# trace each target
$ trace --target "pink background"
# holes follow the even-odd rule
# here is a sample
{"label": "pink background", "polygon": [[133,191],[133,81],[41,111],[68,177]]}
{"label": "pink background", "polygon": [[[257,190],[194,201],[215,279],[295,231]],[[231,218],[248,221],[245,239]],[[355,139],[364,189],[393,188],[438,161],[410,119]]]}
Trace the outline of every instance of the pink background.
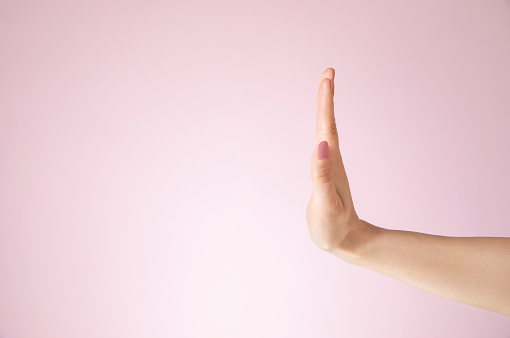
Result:
{"label": "pink background", "polygon": [[320,74],[328,67],[336,68],[336,113],[343,156],[359,217],[382,227],[454,236],[510,236],[510,221],[508,217],[510,157],[510,1],[143,1],[33,1],[1,1],[0,15],[0,338],[125,337],[510,337],[510,318],[435,296],[375,272],[348,264],[314,247],[308,233],[304,211],[311,195],[310,158],[314,147],[315,107]]}

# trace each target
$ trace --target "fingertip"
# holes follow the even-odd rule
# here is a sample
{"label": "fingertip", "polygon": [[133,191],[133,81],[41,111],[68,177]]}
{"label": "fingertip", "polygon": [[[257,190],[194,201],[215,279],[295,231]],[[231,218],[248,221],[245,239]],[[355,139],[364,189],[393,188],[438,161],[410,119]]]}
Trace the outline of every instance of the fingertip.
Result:
{"label": "fingertip", "polygon": [[321,75],[320,80],[321,81],[325,78],[330,78],[328,79],[334,80],[335,76],[335,69],[331,67],[329,67],[325,69]]}

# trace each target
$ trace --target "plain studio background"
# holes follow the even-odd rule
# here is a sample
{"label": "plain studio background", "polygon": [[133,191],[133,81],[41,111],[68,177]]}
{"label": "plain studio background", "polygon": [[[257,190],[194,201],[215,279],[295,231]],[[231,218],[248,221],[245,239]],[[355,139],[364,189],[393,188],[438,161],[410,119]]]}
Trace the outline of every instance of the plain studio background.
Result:
{"label": "plain studio background", "polygon": [[314,146],[316,96],[321,72],[328,67],[336,68],[336,109],[341,149],[359,217],[382,227],[453,236],[510,236],[508,212],[510,173],[510,3],[506,1],[142,1],[1,1],[0,9],[0,338],[125,337],[510,337],[510,318],[434,296],[375,272],[348,264],[316,248],[309,237],[304,211],[311,194],[310,159]]}

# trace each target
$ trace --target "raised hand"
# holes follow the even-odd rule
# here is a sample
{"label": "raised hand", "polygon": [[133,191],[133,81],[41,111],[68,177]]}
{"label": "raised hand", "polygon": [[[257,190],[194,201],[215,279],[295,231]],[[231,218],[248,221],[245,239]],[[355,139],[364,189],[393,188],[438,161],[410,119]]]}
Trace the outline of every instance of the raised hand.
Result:
{"label": "raised hand", "polygon": [[334,254],[342,258],[348,258],[355,257],[360,243],[370,232],[367,224],[359,219],[353,204],[348,180],[339,147],[339,141],[334,111],[334,82],[335,72],[334,68],[328,68],[322,74],[319,86],[317,100],[316,125],[315,139],[316,145],[311,158],[311,173],[313,185],[313,192],[306,210],[306,217],[311,238],[315,245],[321,249]]}
{"label": "raised hand", "polygon": [[510,316],[510,237],[450,237],[409,231],[380,228],[359,218],[354,207],[347,177],[340,152],[338,135],[335,121],[333,101],[334,85],[334,69],[328,68],[322,73],[317,100],[316,142],[311,161],[313,192],[306,210],[306,216],[311,239],[318,247],[350,263],[373,270],[425,291],[445,298]]}

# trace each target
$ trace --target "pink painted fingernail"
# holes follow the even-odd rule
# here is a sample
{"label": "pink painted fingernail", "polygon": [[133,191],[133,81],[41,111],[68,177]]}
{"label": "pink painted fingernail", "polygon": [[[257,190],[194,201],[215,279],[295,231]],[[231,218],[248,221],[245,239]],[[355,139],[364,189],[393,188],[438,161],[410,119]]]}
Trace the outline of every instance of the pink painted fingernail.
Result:
{"label": "pink painted fingernail", "polygon": [[328,145],[327,141],[323,141],[319,143],[318,148],[318,158],[321,159],[328,158],[329,152]]}

